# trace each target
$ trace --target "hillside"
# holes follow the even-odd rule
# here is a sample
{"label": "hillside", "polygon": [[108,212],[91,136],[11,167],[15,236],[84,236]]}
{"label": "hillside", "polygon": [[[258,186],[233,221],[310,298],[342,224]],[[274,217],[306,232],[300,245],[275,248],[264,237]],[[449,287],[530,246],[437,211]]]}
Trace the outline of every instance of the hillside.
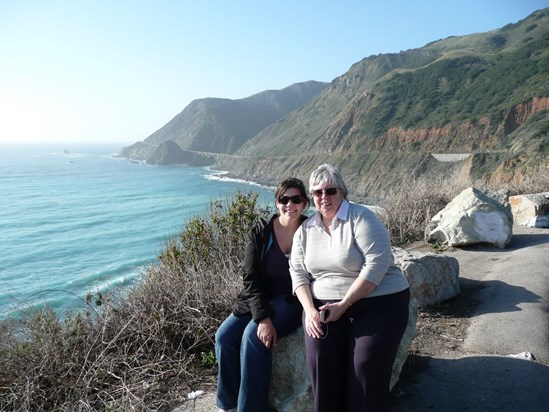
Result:
{"label": "hillside", "polygon": [[[197,108],[203,101],[195,101],[179,115],[196,112],[195,124],[202,124],[202,136],[190,140],[190,127],[176,127],[175,119],[146,140],[144,144],[157,144],[163,139],[173,138],[183,149],[235,154],[230,158],[217,157],[216,166],[239,177],[270,184],[289,174],[308,179],[310,171],[323,161],[338,164],[351,184],[350,193],[358,197],[382,195],[409,176],[434,176],[459,173],[475,178],[504,179],[518,178],[549,167],[549,8],[535,12],[524,20],[493,31],[437,40],[422,47],[393,54],[381,54],[364,58],[312,98],[276,121],[263,123],[264,127],[253,135],[241,132],[227,119],[201,112]],[[437,154],[462,154],[459,161],[441,161]],[[237,125],[250,121],[241,119]]]}
{"label": "hillside", "polygon": [[184,162],[188,160],[172,156],[168,159],[163,159],[159,162],[159,157],[153,154],[160,144],[167,141],[171,141],[177,144],[181,149],[194,151],[230,154],[241,147],[244,143],[266,127],[307,102],[325,88],[329,84],[315,81],[294,84],[281,90],[271,90],[261,92],[246,98],[236,100],[217,98],[207,98],[195,100],[169,122],[143,141],[122,149],[120,156],[147,161],[155,164]]}
{"label": "hillside", "polygon": [[[534,172],[538,167],[549,168],[549,9],[536,12],[522,21],[491,32],[450,38],[430,43],[423,48],[368,57],[352,66],[348,72],[337,78],[316,99],[260,133],[244,145],[236,154],[261,158],[255,163],[240,164],[239,175],[258,180],[268,180],[269,174],[291,173],[304,177],[318,164],[324,161],[337,163],[352,183],[356,195],[381,194],[387,186],[393,186],[407,176],[462,172],[473,177],[509,178],[513,175]],[[438,162],[431,153],[471,153],[470,157],[459,162]]]}

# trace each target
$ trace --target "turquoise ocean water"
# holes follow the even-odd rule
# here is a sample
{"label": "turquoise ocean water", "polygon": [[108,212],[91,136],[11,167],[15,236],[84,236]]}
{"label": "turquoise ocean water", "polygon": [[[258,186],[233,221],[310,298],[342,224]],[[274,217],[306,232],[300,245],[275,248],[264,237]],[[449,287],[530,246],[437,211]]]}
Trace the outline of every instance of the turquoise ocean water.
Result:
{"label": "turquoise ocean water", "polygon": [[273,189],[243,182],[220,178],[219,174],[204,168],[160,166],[149,166],[113,157],[121,148],[116,146],[18,146],[0,145],[0,319],[19,316],[19,310],[46,303],[60,313],[67,309],[84,306],[83,298],[87,292],[129,285],[137,279],[142,267],[155,262],[167,239],[177,234],[183,227],[186,219],[204,211],[212,200],[224,198],[239,191],[259,193],[262,202],[272,204]]}

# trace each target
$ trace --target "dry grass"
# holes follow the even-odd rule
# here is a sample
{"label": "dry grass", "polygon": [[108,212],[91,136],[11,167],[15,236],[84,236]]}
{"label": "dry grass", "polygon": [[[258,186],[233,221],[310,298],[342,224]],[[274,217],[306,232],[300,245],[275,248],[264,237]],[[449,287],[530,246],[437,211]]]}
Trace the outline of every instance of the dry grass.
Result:
{"label": "dry grass", "polygon": [[423,239],[425,227],[432,217],[446,206],[460,192],[471,185],[470,181],[464,178],[457,178],[452,180],[440,179],[436,181],[420,178],[403,181],[400,187],[390,192],[385,198],[383,203],[384,213],[381,218],[389,230],[393,244],[397,246],[405,245],[415,241]]}
{"label": "dry grass", "polygon": [[424,229],[433,216],[441,210],[456,196],[463,190],[471,186],[482,190],[503,191],[510,195],[538,193],[549,191],[549,169],[537,175],[510,180],[472,181],[464,176],[457,176],[452,179],[436,179],[428,180],[424,178],[410,179],[403,181],[400,187],[392,191],[384,198],[383,205],[384,213],[380,216],[390,232],[394,246],[401,246],[424,239]]}

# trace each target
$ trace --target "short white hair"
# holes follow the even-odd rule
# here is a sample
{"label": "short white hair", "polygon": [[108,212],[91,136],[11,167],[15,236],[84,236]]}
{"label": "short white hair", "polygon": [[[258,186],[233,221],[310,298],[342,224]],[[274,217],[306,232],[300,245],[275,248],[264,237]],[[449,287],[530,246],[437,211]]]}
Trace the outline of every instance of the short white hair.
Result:
{"label": "short white hair", "polygon": [[309,188],[311,191],[314,186],[324,184],[330,184],[334,185],[337,189],[341,191],[343,198],[347,198],[348,191],[347,187],[339,170],[336,166],[328,164],[322,164],[316,169],[312,172],[309,181]]}

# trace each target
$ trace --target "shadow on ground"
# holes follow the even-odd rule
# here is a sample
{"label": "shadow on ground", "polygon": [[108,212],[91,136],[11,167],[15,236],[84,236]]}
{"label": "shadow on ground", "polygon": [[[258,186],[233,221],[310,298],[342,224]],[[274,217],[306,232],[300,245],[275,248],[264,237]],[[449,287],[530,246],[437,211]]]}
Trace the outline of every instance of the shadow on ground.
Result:
{"label": "shadow on ground", "polygon": [[391,399],[393,412],[417,412],[432,411],[455,412],[470,411],[474,412],[509,411],[549,412],[549,366],[536,362],[508,357],[494,356],[471,356],[458,359],[446,359],[434,358],[414,359],[415,362],[424,362],[425,366],[421,373],[407,379],[396,387]]}

